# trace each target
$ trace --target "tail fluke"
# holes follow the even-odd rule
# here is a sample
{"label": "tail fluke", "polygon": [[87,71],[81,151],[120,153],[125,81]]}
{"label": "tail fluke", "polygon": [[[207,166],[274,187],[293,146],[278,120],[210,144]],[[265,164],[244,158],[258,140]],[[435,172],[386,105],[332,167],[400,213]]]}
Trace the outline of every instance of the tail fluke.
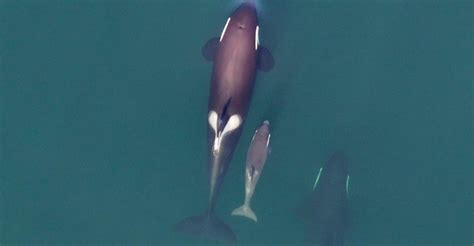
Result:
{"label": "tail fluke", "polygon": [[204,239],[212,240],[217,241],[228,243],[236,243],[237,240],[235,235],[232,231],[230,227],[217,218],[214,214],[205,214],[204,215],[189,217],[185,219],[180,222],[175,226],[175,230],[181,233]]}
{"label": "tail fluke", "polygon": [[257,217],[255,213],[253,211],[248,204],[245,204],[240,207],[233,210],[231,214],[234,215],[243,216],[253,220],[256,222],[257,222]]}

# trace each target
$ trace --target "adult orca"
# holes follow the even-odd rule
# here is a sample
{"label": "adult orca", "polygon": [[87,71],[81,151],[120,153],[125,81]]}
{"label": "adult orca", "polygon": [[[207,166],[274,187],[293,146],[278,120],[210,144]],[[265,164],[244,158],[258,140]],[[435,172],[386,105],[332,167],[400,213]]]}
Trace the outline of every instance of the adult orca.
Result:
{"label": "adult orca", "polygon": [[213,38],[206,43],[201,51],[207,60],[214,62],[210,86],[210,94],[208,106],[208,159],[209,181],[209,197],[207,209],[203,214],[187,218],[180,222],[176,226],[177,231],[202,238],[226,242],[236,242],[236,237],[230,227],[217,218],[214,212],[216,202],[220,188],[242,131],[243,126],[250,104],[257,70],[269,71],[274,65],[273,58],[268,50],[260,45],[259,38],[259,28],[257,12],[254,2],[249,1],[241,4],[230,16],[227,20],[219,38]]}
{"label": "adult orca", "polygon": [[299,209],[298,213],[300,218],[306,224],[308,231],[308,242],[316,242],[321,246],[340,246],[344,245],[344,236],[348,226],[348,214],[349,210],[348,203],[349,176],[348,167],[348,163],[344,153],[340,151],[335,151],[326,163],[319,171],[313,186],[313,191],[311,195],[303,204]]}

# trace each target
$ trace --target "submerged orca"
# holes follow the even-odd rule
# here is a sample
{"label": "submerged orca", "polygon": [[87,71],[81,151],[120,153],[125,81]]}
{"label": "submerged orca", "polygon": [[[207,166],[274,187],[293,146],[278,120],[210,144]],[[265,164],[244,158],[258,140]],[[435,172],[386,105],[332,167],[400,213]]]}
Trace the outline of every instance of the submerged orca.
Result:
{"label": "submerged orca", "polygon": [[176,229],[181,232],[203,238],[226,242],[236,242],[236,237],[230,228],[216,217],[214,210],[218,194],[228,167],[241,134],[242,128],[250,105],[257,69],[267,71],[273,67],[273,58],[268,50],[260,46],[258,18],[254,2],[244,2],[229,17],[219,38],[213,38],[206,43],[202,50],[203,55],[209,60],[214,62],[210,88],[210,94],[208,108],[208,154],[209,186],[210,192],[207,210],[201,215],[187,218],[177,224]]}
{"label": "submerged orca", "polygon": [[316,241],[321,246],[340,246],[344,245],[344,236],[348,226],[348,214],[349,210],[348,203],[349,176],[347,160],[343,152],[337,151],[331,155],[329,159],[323,167],[319,171],[313,186],[313,191],[311,195],[302,205],[297,212],[300,218],[304,222],[308,229],[309,241]]}

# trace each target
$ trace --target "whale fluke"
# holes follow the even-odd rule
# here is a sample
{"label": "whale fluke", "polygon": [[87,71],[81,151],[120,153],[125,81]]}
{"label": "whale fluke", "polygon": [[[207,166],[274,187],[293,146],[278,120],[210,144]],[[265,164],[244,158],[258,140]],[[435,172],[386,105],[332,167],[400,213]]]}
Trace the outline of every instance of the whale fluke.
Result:
{"label": "whale fluke", "polygon": [[231,214],[234,215],[243,216],[253,220],[253,221],[258,222],[257,217],[256,215],[250,207],[249,205],[245,204],[240,207],[233,210]]}

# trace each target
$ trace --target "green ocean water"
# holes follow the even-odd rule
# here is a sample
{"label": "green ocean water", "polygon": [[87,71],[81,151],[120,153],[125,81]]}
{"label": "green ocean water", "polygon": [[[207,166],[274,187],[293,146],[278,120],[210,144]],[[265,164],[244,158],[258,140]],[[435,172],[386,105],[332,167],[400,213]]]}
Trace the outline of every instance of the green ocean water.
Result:
{"label": "green ocean water", "polygon": [[[346,245],[472,245],[473,227],[472,191],[473,135],[474,18],[472,1],[358,1],[260,0],[261,43],[273,52],[276,64],[272,71],[258,74],[252,103],[242,136],[224,183],[216,212],[235,232],[241,245],[301,245],[304,238],[303,226],[294,217],[294,207],[310,192],[317,172],[333,150],[344,150],[350,162],[350,198],[353,220]],[[0,0],[0,159],[0,245],[217,245],[173,233],[172,227],[184,217],[201,213],[206,206],[208,191],[206,169],[206,131],[207,105],[211,65],[200,56],[201,47],[208,39],[219,35],[235,3],[223,0],[95,1],[22,1]],[[251,205],[259,218],[258,223],[229,215],[243,201],[245,153],[255,128],[267,118],[272,126],[272,149]]]}

